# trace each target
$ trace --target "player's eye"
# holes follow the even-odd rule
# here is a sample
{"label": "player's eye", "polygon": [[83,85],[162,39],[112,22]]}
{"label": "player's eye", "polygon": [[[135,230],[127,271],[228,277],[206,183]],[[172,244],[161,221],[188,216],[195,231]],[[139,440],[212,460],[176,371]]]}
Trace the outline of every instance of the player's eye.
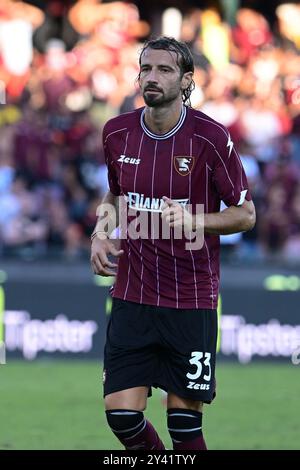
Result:
{"label": "player's eye", "polygon": [[170,72],[170,69],[166,68],[162,68],[161,71],[165,73]]}

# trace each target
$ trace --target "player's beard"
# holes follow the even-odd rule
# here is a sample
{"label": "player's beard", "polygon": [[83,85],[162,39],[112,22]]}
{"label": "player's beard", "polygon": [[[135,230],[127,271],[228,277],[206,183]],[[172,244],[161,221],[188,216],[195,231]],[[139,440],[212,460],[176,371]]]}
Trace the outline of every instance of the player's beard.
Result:
{"label": "player's beard", "polygon": [[143,97],[145,102],[147,106],[152,107],[158,107],[163,106],[170,103],[174,101],[178,98],[178,90],[172,92],[171,90],[166,96],[163,91],[159,91],[161,92],[156,94],[147,93],[147,91],[143,91]]}

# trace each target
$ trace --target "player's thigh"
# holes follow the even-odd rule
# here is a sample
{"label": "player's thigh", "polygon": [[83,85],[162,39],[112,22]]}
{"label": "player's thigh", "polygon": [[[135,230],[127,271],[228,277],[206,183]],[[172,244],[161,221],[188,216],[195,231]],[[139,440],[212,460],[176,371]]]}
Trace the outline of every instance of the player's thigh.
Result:
{"label": "player's thigh", "polygon": [[202,412],[203,406],[203,402],[198,400],[194,400],[186,398],[180,397],[172,392],[169,392],[167,398],[167,407],[168,409],[172,408],[176,408],[192,410]]}
{"label": "player's thigh", "polygon": [[142,386],[140,387],[135,387],[123,390],[109,394],[105,396],[105,406],[106,410],[121,409],[134,410],[139,411],[143,411],[146,407],[149,388]]}
{"label": "player's thigh", "polygon": [[[115,401],[137,403],[139,407],[144,407],[144,397],[147,395],[148,390],[152,385],[159,362],[155,347],[156,342],[155,333],[147,307],[139,304],[114,299],[111,317],[108,327],[104,355],[103,391],[105,397],[111,396],[115,397],[107,399],[110,403]],[[144,391],[141,393],[142,399],[140,399],[140,389]]]}
{"label": "player's thigh", "polygon": [[[177,403],[176,407],[181,404],[183,408],[190,406],[198,407],[200,402],[210,403],[213,399],[215,394],[215,367],[216,351],[217,329],[217,312],[214,310],[202,310],[190,310],[174,311],[165,318],[164,333],[167,342],[166,347],[167,352],[164,356],[163,361],[164,377],[161,381],[165,388],[170,394],[171,403]],[[184,401],[180,402],[179,397]]]}

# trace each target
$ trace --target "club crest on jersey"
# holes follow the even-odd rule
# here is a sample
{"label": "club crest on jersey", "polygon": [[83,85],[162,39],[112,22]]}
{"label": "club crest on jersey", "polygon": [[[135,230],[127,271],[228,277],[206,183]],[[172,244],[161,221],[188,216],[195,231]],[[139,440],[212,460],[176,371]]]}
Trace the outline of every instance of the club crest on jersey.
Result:
{"label": "club crest on jersey", "polygon": [[175,169],[181,176],[185,176],[189,175],[192,171],[194,164],[194,157],[190,156],[174,156],[174,165]]}

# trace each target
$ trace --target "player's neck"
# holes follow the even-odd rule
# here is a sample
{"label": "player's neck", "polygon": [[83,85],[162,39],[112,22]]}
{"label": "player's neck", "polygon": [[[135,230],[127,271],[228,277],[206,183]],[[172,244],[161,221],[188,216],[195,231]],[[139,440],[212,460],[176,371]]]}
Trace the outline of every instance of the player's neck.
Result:
{"label": "player's neck", "polygon": [[180,118],[182,110],[182,101],[178,102],[177,101],[171,104],[169,104],[165,107],[146,107],[145,114],[145,123],[150,131],[156,134],[164,134],[168,132],[175,127]]}

